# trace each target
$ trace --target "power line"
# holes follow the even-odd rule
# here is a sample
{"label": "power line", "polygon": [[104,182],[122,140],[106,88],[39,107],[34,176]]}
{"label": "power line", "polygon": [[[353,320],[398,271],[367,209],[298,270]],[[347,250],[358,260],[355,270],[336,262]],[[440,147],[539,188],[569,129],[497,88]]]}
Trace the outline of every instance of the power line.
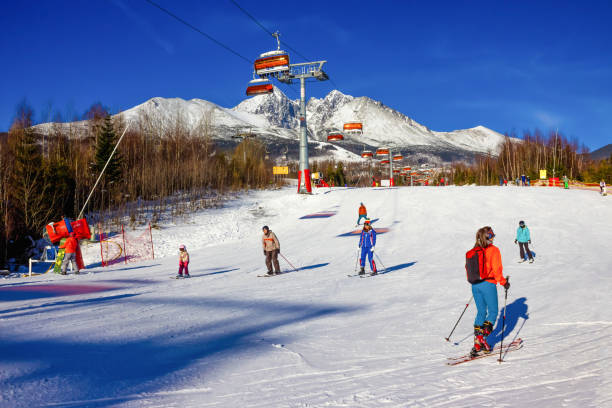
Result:
{"label": "power line", "polygon": [[145,1],[167,14],[181,23],[188,27],[212,41],[218,45],[224,48],[235,55],[251,64],[252,62],[250,59],[242,55],[228,46],[206,33],[169,11],[158,4],[150,0],[145,0]]}

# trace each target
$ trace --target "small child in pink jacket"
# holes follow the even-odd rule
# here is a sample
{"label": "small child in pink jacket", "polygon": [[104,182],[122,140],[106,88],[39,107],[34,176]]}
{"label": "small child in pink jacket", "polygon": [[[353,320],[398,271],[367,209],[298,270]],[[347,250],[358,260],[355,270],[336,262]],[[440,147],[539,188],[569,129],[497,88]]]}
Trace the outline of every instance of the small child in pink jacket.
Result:
{"label": "small child in pink jacket", "polygon": [[179,269],[178,274],[175,278],[182,278],[183,276],[183,269],[185,273],[184,275],[185,279],[190,277],[188,269],[189,259],[189,255],[186,249],[185,245],[180,245],[179,250]]}

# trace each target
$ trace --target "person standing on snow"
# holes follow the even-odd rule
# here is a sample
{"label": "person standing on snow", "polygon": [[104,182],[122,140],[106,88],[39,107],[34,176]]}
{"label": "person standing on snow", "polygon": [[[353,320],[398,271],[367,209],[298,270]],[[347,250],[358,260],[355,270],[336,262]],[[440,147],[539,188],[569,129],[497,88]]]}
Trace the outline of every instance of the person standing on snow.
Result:
{"label": "person standing on snow", "polygon": [[362,218],[367,219],[367,210],[362,201],[358,210],[358,220],[356,224],[356,226],[357,226],[361,225],[359,224]]}
{"label": "person standing on snow", "polygon": [[73,232],[71,232],[65,242],[59,248],[65,249],[64,256],[61,267],[61,274],[65,276],[67,272],[68,263],[72,262],[72,267],[76,274],[80,273],[76,259],[76,253],[78,245],[78,242],[76,238],[76,234]]}
{"label": "person standing on snow", "polygon": [[[485,226],[478,230],[476,236],[476,241],[474,249],[483,249],[484,263],[480,266],[480,280],[476,283],[472,283],[472,292],[477,309],[477,314],[474,323],[474,345],[470,353],[473,356],[477,356],[481,351],[489,353],[491,349],[486,339],[493,329],[498,313],[497,284],[498,283],[508,290],[510,286],[509,280],[502,275],[503,268],[499,249],[493,245],[495,234],[490,226]],[[466,262],[466,271],[468,267],[468,262]]]}
{"label": "person standing on snow", "polygon": [[[278,239],[274,233],[270,230],[268,226],[264,226],[262,229],[263,231],[263,235],[262,240],[264,256],[266,257],[266,261],[265,261],[268,272],[266,273],[269,275],[281,274],[278,258],[278,254],[280,253],[280,245]],[[274,270],[273,272],[272,265],[274,265]]]}
{"label": "person standing on snow", "polygon": [[374,250],[376,243],[376,232],[372,227],[368,218],[364,222],[364,226],[360,236],[359,248],[361,248],[360,263],[360,268],[359,275],[365,275],[365,262],[367,256],[370,263],[371,275],[377,275],[377,270],[375,262],[373,258],[374,254]]}
{"label": "person standing on snow", "polygon": [[525,262],[525,253],[528,255],[530,264],[534,262],[532,254],[527,244],[531,244],[530,235],[530,231],[526,226],[525,222],[521,220],[518,227],[517,232],[516,238],[514,242],[519,244],[520,252],[520,258],[519,263]]}
{"label": "person standing on snow", "polygon": [[183,276],[183,270],[184,272],[184,277],[186,278],[190,278],[190,275],[188,269],[189,259],[189,255],[186,249],[185,245],[180,245],[179,248],[179,269],[178,274],[175,278],[182,278]]}
{"label": "person standing on snow", "polygon": [[600,182],[600,194],[603,195],[607,195],[607,190],[605,181],[602,179]]}

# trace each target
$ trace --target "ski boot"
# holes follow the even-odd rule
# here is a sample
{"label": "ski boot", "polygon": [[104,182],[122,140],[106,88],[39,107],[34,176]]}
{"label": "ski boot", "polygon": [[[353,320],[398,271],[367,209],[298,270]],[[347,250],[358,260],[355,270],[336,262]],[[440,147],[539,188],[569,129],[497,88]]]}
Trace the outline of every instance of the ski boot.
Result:
{"label": "ski boot", "polygon": [[274,272],[271,270],[270,269],[267,273],[268,276],[274,276]]}
{"label": "ski boot", "polygon": [[483,327],[474,325],[474,345],[470,353],[470,357],[475,357],[483,353],[489,353],[491,349],[485,339],[484,334]]}
{"label": "ski boot", "polygon": [[529,263],[533,263],[534,262],[534,258],[531,258],[529,261]]}
{"label": "ski boot", "polygon": [[365,275],[365,270],[363,266],[361,267],[360,268],[359,275]]}
{"label": "ski boot", "polygon": [[190,278],[190,276],[187,272],[184,276],[186,278]]}
{"label": "ski boot", "polygon": [[480,339],[478,340],[481,342],[482,350],[485,353],[489,353],[491,352],[491,348],[487,341],[486,340],[488,336],[489,336],[493,329],[493,324],[489,321],[485,321],[481,328],[482,335]]}

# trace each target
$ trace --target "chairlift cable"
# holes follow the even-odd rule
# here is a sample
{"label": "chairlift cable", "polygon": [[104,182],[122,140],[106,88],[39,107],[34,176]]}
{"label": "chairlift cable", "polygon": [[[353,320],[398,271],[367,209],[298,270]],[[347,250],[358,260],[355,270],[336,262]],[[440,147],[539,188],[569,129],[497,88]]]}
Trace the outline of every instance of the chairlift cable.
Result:
{"label": "chairlift cable", "polygon": [[[252,20],[261,28],[267,33],[272,36],[274,36],[275,35],[262,24],[251,14],[241,6],[234,0],[230,0],[233,4]],[[282,44],[302,58],[306,61],[310,60],[296,50],[283,40],[280,40],[281,45]]]}
{"label": "chairlift cable", "polygon": [[184,20],[151,0],[144,0],[148,3],[152,5],[167,14],[181,23],[207,38],[230,52],[246,61],[250,64],[253,62],[250,59],[242,55],[230,47],[223,43]]}
{"label": "chairlift cable", "polygon": [[[263,25],[257,19],[234,0],[230,0],[233,4],[247,16],[256,24],[269,35],[274,36],[274,34]],[[280,39],[281,44],[282,44],[299,56],[306,61],[311,61],[298,51],[292,47],[286,42]],[[332,78],[329,78],[330,81],[337,90],[339,88]],[[294,88],[289,88],[292,89]]]}

